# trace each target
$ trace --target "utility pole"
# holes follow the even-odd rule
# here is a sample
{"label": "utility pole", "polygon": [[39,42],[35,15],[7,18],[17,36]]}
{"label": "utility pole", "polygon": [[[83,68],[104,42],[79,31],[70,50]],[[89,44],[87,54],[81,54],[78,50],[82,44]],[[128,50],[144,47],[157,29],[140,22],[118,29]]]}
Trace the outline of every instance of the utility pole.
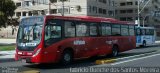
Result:
{"label": "utility pole", "polygon": [[138,0],[138,10],[137,8],[138,12],[138,27],[140,27],[140,12],[139,14],[140,10],[140,0]]}
{"label": "utility pole", "polygon": [[48,5],[49,5],[48,11],[48,15],[50,15],[51,9],[51,3],[50,0]]}
{"label": "utility pole", "polygon": [[62,16],[64,16],[64,0],[62,0]]}
{"label": "utility pole", "polygon": [[137,8],[138,12],[138,27],[140,27],[140,14],[144,9],[151,0],[148,0],[145,4],[141,10],[140,9],[140,4],[141,0],[138,0],[138,10]]}

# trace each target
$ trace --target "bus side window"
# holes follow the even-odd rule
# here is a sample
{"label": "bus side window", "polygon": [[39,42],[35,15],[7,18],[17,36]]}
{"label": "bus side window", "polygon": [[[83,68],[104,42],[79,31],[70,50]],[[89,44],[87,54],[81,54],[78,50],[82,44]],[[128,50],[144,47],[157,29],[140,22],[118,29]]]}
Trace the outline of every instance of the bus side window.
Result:
{"label": "bus side window", "polygon": [[131,36],[135,35],[135,31],[134,26],[129,26],[129,35]]}
{"label": "bus side window", "polygon": [[141,29],[141,35],[145,35],[146,34],[145,29]]}
{"label": "bus side window", "polygon": [[146,29],[146,35],[151,35],[150,30],[151,29]]}
{"label": "bus side window", "polygon": [[97,36],[98,34],[98,32],[97,23],[90,23],[90,36]]}
{"label": "bus side window", "polygon": [[65,37],[75,37],[75,26],[74,22],[70,21],[64,21],[64,27]]}
{"label": "bus side window", "polygon": [[112,35],[111,34],[111,25],[107,23],[102,23],[101,25],[100,32],[101,30],[101,35],[104,36]]}
{"label": "bus side window", "polygon": [[141,33],[140,29],[136,29],[136,35],[141,35]]}
{"label": "bus side window", "polygon": [[121,35],[124,36],[128,36],[129,34],[128,29],[128,25],[121,25]]}
{"label": "bus side window", "polygon": [[112,35],[115,36],[121,36],[120,27],[120,25],[114,24],[112,26]]}
{"label": "bus side window", "polygon": [[89,36],[89,29],[86,22],[77,22],[76,25],[76,34],[78,37],[81,36]]}

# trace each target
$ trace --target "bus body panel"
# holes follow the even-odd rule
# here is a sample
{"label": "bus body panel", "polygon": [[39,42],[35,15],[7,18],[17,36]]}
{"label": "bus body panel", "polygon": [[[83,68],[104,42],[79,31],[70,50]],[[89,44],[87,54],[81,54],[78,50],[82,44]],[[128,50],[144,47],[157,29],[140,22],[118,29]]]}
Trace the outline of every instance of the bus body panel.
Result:
{"label": "bus body panel", "polygon": [[[43,25],[44,25],[42,31],[42,38],[40,43],[35,50],[31,51],[19,51],[17,47],[15,57],[16,60],[23,59],[29,59],[29,62],[32,63],[56,63],[60,61],[61,59],[62,53],[63,55],[64,50],[68,49],[72,49],[74,54],[74,59],[88,58],[89,57],[101,55],[107,55],[112,53],[112,47],[115,45],[117,45],[119,49],[119,53],[120,52],[126,51],[132,49],[136,47],[136,43],[135,36],[101,36],[91,37],[93,36],[85,37],[80,37],[68,38],[64,38],[60,40],[57,42],[51,44],[47,46],[46,47],[44,39],[45,37],[45,28],[46,22],[48,19],[59,18],[71,20],[73,20],[73,18],[63,17],[49,16],[45,16],[45,21]],[[82,21],[92,21],[94,22],[92,19],[88,18],[88,20],[84,18],[85,19],[81,20],[77,19],[77,20]],[[117,21],[113,20],[112,23],[120,23]],[[100,22],[99,18],[98,20],[97,18],[95,22],[96,22]],[[127,23],[125,22],[120,22],[125,24]],[[17,53],[21,52],[23,55]],[[29,55],[26,54],[29,53],[33,53]],[[36,55],[36,56],[33,55],[37,54]],[[108,19],[111,20],[113,19]],[[104,20],[106,20],[105,18]],[[75,21],[75,18],[74,19]]]}

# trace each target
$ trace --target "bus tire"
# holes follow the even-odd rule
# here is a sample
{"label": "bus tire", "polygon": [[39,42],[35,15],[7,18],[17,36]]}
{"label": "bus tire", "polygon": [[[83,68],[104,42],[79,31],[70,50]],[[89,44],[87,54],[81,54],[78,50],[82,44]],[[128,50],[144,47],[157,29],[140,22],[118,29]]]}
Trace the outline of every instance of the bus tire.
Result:
{"label": "bus tire", "polygon": [[141,46],[146,47],[146,41],[144,39],[143,44],[143,45]]}
{"label": "bus tire", "polygon": [[112,57],[114,57],[118,56],[119,50],[118,51],[118,46],[114,45],[112,48],[112,55],[111,53]]}
{"label": "bus tire", "polygon": [[64,50],[64,53],[63,51],[61,61],[62,65],[69,65],[73,60],[73,55],[72,51],[68,50]]}

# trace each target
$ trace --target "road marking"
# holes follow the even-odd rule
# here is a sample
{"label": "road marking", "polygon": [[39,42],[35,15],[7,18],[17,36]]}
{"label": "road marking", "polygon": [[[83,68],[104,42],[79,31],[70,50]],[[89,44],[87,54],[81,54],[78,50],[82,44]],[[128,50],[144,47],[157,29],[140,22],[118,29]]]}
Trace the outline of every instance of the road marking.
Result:
{"label": "road marking", "polygon": [[130,62],[143,59],[152,57],[160,55],[160,54],[155,54],[153,55],[142,57],[129,60],[119,62],[111,64],[112,65],[116,65],[124,63]]}
{"label": "road marking", "polygon": [[119,60],[131,58],[142,56],[155,53],[157,52],[150,52],[152,53],[147,53],[136,55],[126,57],[118,58],[116,59]]}
{"label": "road marking", "polygon": [[36,70],[31,70],[27,71],[19,72],[20,73],[40,73],[40,71]]}
{"label": "road marking", "polygon": [[107,64],[116,62],[120,60],[131,58],[143,56],[153,54],[157,52],[149,52],[151,53],[147,53],[136,55],[125,57],[120,58],[116,58],[108,59],[96,60],[95,64]]}

